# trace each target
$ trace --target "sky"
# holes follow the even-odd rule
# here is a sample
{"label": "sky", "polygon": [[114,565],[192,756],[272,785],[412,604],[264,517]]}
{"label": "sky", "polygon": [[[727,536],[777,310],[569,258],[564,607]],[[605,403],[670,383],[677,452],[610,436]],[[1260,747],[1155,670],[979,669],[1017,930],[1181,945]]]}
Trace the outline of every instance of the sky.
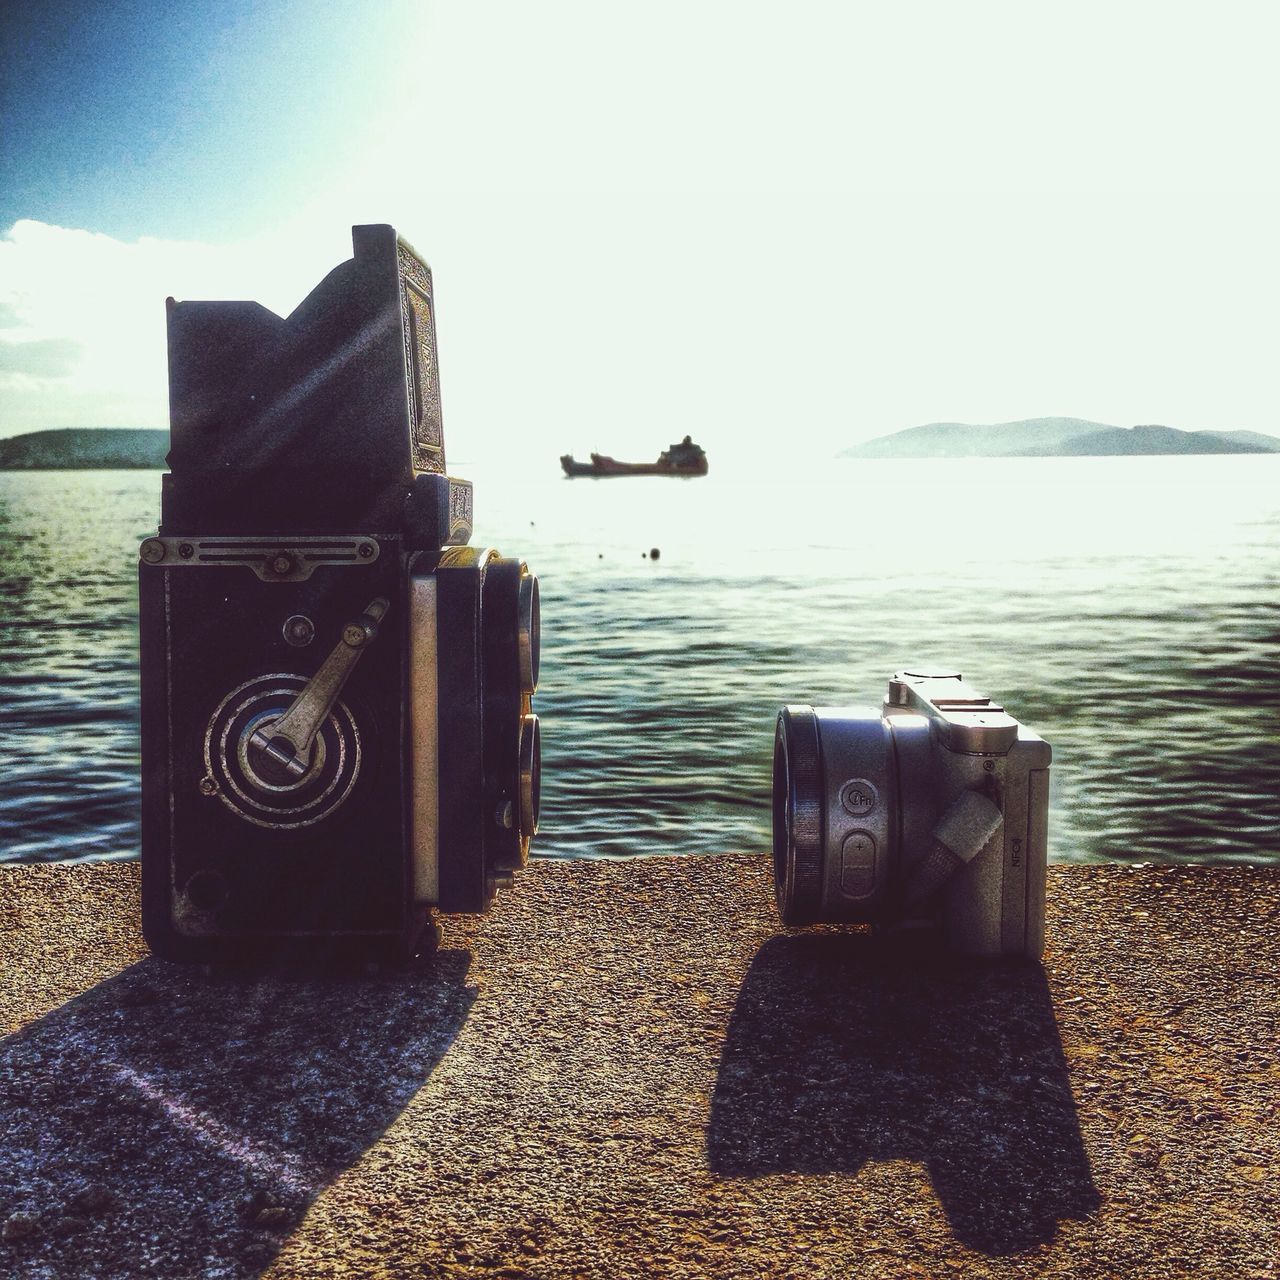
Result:
{"label": "sky", "polygon": [[431,262],[435,278],[445,429],[450,457],[553,458],[566,451],[646,458],[689,431],[710,451],[773,466],[925,422],[1072,415],[1111,423],[1280,432],[1274,371],[1280,274],[1278,6],[1265,3],[859,3],[577,2],[226,0],[214,7],[138,0],[33,0],[0,16],[0,436],[54,426],[166,426],[164,298],[253,298],[286,315],[349,250],[353,222],[391,222]]}

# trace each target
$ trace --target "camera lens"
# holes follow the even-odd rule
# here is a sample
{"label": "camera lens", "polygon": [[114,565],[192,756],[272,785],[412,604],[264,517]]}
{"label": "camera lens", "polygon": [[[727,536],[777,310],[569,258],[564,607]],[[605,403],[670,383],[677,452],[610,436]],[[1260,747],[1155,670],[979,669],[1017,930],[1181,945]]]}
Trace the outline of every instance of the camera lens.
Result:
{"label": "camera lens", "polygon": [[894,816],[898,792],[894,745],[890,730],[876,710],[792,705],[782,708],[776,724],[773,772],[773,858],[778,909],[785,924],[796,925],[821,921],[869,921],[878,919],[885,909],[898,852]]}
{"label": "camera lens", "polygon": [[540,807],[540,732],[538,716],[534,714],[527,714],[522,717],[520,730],[519,765],[520,834],[524,838],[530,838],[537,832]]}
{"label": "camera lens", "polygon": [[821,904],[822,820],[822,779],[821,750],[816,717],[811,706],[787,706],[780,713],[776,724],[773,775],[773,846],[775,886],[779,911],[786,925],[799,925],[816,919]]}
{"label": "camera lens", "polygon": [[540,611],[538,579],[523,566],[519,589],[517,630],[521,689],[526,694],[531,695],[536,691],[539,677],[540,649]]}

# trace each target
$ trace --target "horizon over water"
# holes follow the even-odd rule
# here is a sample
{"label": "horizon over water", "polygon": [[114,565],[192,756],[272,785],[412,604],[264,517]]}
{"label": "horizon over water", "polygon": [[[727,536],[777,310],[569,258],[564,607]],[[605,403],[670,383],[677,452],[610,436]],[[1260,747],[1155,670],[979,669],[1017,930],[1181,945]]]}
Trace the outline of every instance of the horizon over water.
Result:
{"label": "horizon over water", "polygon": [[[525,557],[542,582],[543,676],[535,704],[543,726],[542,827],[533,850],[543,856],[590,857],[769,849],[772,720],[783,702],[877,705],[894,670],[919,664],[958,670],[1052,744],[1050,855],[1056,861],[1280,861],[1280,455],[1051,459],[823,460],[773,475],[713,456],[707,478],[562,479],[550,458],[532,475],[454,460],[449,470],[475,482],[476,543]],[[138,856],[136,549],[158,520],[160,472],[0,472],[0,700],[4,769],[0,776],[0,862]]]}

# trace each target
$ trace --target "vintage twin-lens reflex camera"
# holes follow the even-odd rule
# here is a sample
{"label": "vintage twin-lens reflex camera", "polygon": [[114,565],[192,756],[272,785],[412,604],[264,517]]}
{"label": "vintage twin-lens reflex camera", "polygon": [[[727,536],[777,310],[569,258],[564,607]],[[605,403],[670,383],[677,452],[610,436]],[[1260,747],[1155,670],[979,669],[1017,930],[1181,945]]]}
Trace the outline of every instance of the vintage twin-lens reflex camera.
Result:
{"label": "vintage twin-lens reflex camera", "polygon": [[253,302],[168,302],[171,438],[158,533],[140,549],[144,932],[154,952],[178,959],[213,960],[302,939],[350,942],[375,954],[408,955],[421,945],[431,911],[481,912],[526,861],[539,810],[539,728],[530,703],[539,678],[538,582],[521,560],[467,545],[472,531],[472,486],[446,475],[438,377],[432,275],[423,260],[387,225],[354,227],[354,257],[335,268],[286,319]]}
{"label": "vintage twin-lens reflex camera", "polygon": [[773,852],[777,901],[784,923],[865,922],[884,926],[939,925],[952,949],[969,955],[1041,957],[1043,949],[1050,745],[956,675],[903,672],[891,678],[882,709],[783,707],[776,724],[773,775]]}

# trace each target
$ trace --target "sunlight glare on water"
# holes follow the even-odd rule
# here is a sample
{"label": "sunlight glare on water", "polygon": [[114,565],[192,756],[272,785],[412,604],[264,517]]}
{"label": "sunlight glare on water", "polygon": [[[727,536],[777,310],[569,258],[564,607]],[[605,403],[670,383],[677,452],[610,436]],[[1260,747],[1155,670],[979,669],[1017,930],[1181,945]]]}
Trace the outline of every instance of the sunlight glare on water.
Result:
{"label": "sunlight glare on water", "polygon": [[[924,664],[958,670],[1053,744],[1051,855],[1059,860],[1122,859],[1185,861],[1275,858],[1280,850],[1280,456],[828,461],[773,474],[716,464],[706,479],[565,480],[546,469],[532,479],[454,460],[451,470],[476,482],[476,541],[526,558],[542,585],[543,823],[534,850],[547,856],[631,856],[767,848],[773,717],[782,702],[877,704],[894,670]],[[137,855],[135,548],[158,518],[158,473],[0,474],[0,697],[7,768],[0,780],[0,858],[33,860]]]}

